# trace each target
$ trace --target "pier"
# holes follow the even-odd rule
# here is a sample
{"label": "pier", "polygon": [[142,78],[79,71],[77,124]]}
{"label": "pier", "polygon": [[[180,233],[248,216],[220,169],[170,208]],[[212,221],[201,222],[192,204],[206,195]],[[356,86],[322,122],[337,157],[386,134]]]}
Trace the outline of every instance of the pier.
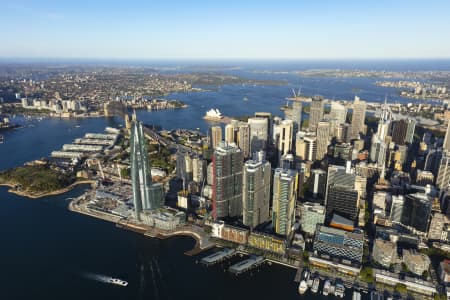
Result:
{"label": "pier", "polygon": [[237,254],[236,250],[234,249],[225,248],[222,250],[205,257],[201,259],[201,263],[207,265],[207,266],[216,264],[230,258],[236,254]]}
{"label": "pier", "polygon": [[264,263],[265,259],[261,256],[251,256],[251,257],[245,260],[233,265],[229,268],[229,272],[238,275],[254,268],[255,268],[263,263]]}

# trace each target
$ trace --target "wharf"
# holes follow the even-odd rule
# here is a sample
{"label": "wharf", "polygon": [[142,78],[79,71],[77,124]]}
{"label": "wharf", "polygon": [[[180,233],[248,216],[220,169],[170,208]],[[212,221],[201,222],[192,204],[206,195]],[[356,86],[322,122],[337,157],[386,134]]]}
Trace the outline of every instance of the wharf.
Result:
{"label": "wharf", "polygon": [[263,263],[264,263],[265,259],[261,256],[251,256],[251,257],[245,260],[233,265],[229,268],[229,272],[238,275],[242,273],[252,269],[255,268]]}
{"label": "wharf", "polygon": [[234,249],[224,248],[224,249],[220,251],[207,256],[201,259],[201,263],[202,263],[208,266],[216,264],[234,256],[238,252]]}

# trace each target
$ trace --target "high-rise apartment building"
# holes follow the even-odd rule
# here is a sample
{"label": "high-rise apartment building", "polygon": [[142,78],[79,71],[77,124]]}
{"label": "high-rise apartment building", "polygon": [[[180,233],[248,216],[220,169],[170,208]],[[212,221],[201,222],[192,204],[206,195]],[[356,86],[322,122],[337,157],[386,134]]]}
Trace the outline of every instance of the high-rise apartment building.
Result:
{"label": "high-rise apartment building", "polygon": [[269,220],[270,218],[269,208],[270,200],[271,167],[270,162],[264,161],[258,161],[250,160],[245,163],[243,170],[243,193],[242,197],[243,205],[243,224],[252,228],[253,228]]}
{"label": "high-rise apartment building", "polygon": [[212,126],[210,129],[210,147],[213,149],[215,149],[222,140],[222,128],[219,126]]}
{"label": "high-rise apartment building", "polygon": [[277,168],[274,173],[273,186],[273,197],[272,220],[276,234],[279,234],[288,236],[292,232],[295,219],[295,204],[297,196],[298,184],[298,173],[294,170],[288,170]]}
{"label": "high-rise apartment building", "polygon": [[231,216],[232,217],[240,216],[242,213],[242,183],[243,161],[243,155],[241,150],[232,144],[220,143],[214,152],[212,161],[213,167],[213,215],[215,219]]}

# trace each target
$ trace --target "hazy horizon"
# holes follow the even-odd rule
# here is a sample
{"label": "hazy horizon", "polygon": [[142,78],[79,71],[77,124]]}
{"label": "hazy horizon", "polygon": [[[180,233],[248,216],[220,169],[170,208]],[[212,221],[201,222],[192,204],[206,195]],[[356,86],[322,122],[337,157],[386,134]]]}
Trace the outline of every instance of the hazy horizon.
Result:
{"label": "hazy horizon", "polygon": [[249,0],[244,2],[232,0],[226,2],[196,1],[133,1],[121,2],[80,0],[71,2],[46,0],[40,1],[19,0],[2,4],[0,12],[0,25],[4,29],[0,57],[11,59],[34,58],[55,59],[172,60],[235,60],[258,59],[268,60],[375,59],[419,59],[450,58],[450,41],[444,37],[450,30],[450,18],[446,15],[450,9],[450,2],[442,0],[422,1],[394,1],[382,0],[370,3],[353,0],[341,1],[324,0],[311,2],[286,0],[274,2]]}

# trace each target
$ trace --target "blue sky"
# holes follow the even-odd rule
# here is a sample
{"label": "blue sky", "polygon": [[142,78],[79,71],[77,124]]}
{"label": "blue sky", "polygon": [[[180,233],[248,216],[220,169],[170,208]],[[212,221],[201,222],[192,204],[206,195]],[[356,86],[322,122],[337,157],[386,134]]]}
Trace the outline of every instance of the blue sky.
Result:
{"label": "blue sky", "polygon": [[185,0],[161,1],[145,0],[141,1],[51,0],[28,1],[16,0],[0,0],[0,57],[50,58],[187,59],[234,59],[238,58],[271,59],[400,58],[450,58],[450,1],[411,1],[397,0],[357,1],[335,0],[257,1],[249,0],[205,1]]}

